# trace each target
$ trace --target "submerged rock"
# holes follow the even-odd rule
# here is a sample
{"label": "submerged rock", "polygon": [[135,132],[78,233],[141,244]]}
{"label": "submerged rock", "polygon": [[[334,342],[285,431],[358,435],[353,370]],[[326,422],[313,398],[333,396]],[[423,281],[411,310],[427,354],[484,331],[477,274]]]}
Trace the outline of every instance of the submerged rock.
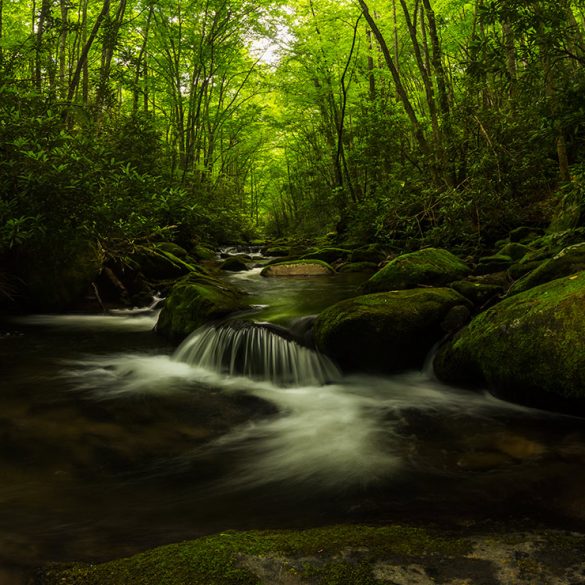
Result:
{"label": "submerged rock", "polygon": [[401,255],[393,260],[369,279],[363,286],[365,293],[377,292],[415,288],[419,286],[444,286],[452,282],[466,277],[470,272],[470,268],[456,256],[444,249],[426,248],[419,251]]}
{"label": "submerged rock", "polygon": [[261,275],[265,277],[296,276],[317,276],[330,275],[335,273],[334,269],[325,262],[318,260],[295,260],[297,261],[284,262],[272,264],[262,270]]}
{"label": "submerged rock", "polygon": [[349,299],[336,304],[322,312],[317,319],[314,326],[315,342],[319,350],[336,359],[343,369],[351,370],[393,372],[421,366],[429,350],[445,333],[442,324],[452,308],[458,306],[466,306],[471,304],[455,291],[447,288],[427,288],[372,294]]}
{"label": "submerged rock", "polygon": [[247,308],[243,295],[239,290],[213,278],[194,273],[183,278],[172,288],[161,312],[156,327],[156,331],[168,338],[174,340],[181,340],[202,325],[215,320],[223,318],[232,313]]}
{"label": "submerged rock", "polygon": [[435,370],[438,377],[445,382],[466,385],[486,384],[497,395],[510,400],[535,405],[557,408],[567,399],[585,399],[585,353],[583,349],[583,336],[585,332],[585,271],[544,284],[506,299],[478,316],[451,342],[440,350],[435,360]]}

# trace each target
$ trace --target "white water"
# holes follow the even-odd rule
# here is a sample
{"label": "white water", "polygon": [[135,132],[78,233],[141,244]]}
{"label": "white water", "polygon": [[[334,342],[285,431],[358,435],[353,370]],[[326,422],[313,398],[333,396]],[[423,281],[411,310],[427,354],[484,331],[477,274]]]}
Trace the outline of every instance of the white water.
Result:
{"label": "white water", "polygon": [[[185,466],[203,457],[237,454],[232,472],[213,487],[218,491],[248,488],[274,483],[309,484],[316,490],[371,484],[388,477],[400,475],[407,466],[409,458],[409,438],[400,432],[404,412],[415,410],[441,416],[489,417],[509,411],[530,410],[501,402],[490,396],[455,390],[431,380],[426,374],[414,372],[388,378],[353,376],[328,384],[304,382],[288,388],[267,379],[260,380],[240,375],[226,375],[224,360],[218,358],[217,351],[231,346],[215,328],[203,328],[183,344],[173,356],[134,354],[96,356],[70,363],[64,373],[78,391],[83,391],[98,400],[110,400],[125,396],[150,394],[163,397],[204,387],[227,393],[247,393],[271,403],[278,408],[279,414],[234,429],[220,438],[183,456],[180,465]],[[285,348],[290,342],[263,328],[229,331],[234,336],[243,331],[260,333],[248,336],[247,343],[274,343]]]}
{"label": "white water", "polygon": [[300,345],[292,339],[287,339],[264,326],[242,322],[235,325],[231,323],[216,327],[204,326],[197,330],[183,342],[173,355],[175,360],[227,375],[231,377],[238,376],[259,380],[265,380],[281,386],[297,387],[319,385],[338,380],[341,374],[331,360],[317,352]]}

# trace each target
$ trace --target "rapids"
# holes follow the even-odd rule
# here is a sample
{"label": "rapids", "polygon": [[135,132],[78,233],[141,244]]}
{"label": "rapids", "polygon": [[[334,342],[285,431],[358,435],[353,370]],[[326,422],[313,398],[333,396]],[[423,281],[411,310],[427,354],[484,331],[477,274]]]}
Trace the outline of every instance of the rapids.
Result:
{"label": "rapids", "polygon": [[247,288],[254,308],[246,322],[209,325],[196,332],[176,349],[152,332],[158,313],[155,305],[140,310],[99,315],[34,316],[0,324],[0,437],[0,470],[0,565],[30,566],[53,560],[94,561],[131,554],[147,547],[232,528],[306,527],[339,522],[435,522],[454,527],[487,520],[529,520],[559,527],[584,526],[585,436],[581,419],[537,411],[499,401],[486,393],[467,391],[439,384],[428,370],[386,377],[343,375],[331,361],[310,349],[301,338],[309,315],[353,293],[358,283],[346,278],[264,280],[256,270],[226,277]]}

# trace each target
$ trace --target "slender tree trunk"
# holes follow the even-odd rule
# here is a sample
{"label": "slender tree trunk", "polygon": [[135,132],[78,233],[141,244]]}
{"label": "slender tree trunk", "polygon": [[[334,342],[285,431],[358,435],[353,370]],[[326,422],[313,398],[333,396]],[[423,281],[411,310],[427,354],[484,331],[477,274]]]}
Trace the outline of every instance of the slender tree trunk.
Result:
{"label": "slender tree trunk", "polygon": [[69,25],[68,20],[69,16],[69,7],[68,0],[60,0],[61,24],[61,29],[59,41],[59,95],[61,99],[65,98],[67,85],[66,77],[67,55],[67,40],[69,29]]}
{"label": "slender tree trunk", "polygon": [[420,123],[413,107],[401,78],[400,74],[391,55],[387,44],[377,24],[371,15],[368,7],[364,0],[359,0],[362,11],[382,51],[387,66],[391,73],[399,99],[411,123],[415,138],[425,156],[430,157],[431,152]]}
{"label": "slender tree trunk", "polygon": [[42,2],[37,24],[36,32],[35,53],[35,85],[39,92],[42,88],[42,78],[43,56],[43,37],[45,30],[45,24],[50,12],[50,0],[42,0]]}
{"label": "slender tree trunk", "polygon": [[102,9],[96,20],[89,36],[82,49],[80,57],[70,83],[67,98],[68,103],[72,103],[78,86],[80,81],[82,71],[87,64],[88,54],[95,39],[102,23],[109,9],[110,4],[110,0],[104,0]]}

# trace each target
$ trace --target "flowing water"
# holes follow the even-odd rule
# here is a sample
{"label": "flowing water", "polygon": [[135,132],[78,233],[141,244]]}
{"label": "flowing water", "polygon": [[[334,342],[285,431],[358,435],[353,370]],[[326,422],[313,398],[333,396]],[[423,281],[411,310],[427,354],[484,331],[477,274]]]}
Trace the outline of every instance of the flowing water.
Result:
{"label": "flowing water", "polygon": [[307,332],[307,316],[355,292],[356,280],[340,276],[311,279],[264,279],[254,270],[228,277],[248,290],[254,310],[247,316],[261,325],[241,321],[199,329],[178,348],[168,345],[152,331],[157,315],[156,308],[102,315],[32,316],[0,325],[0,567],[29,566],[53,560],[96,561],[131,554],[148,547],[226,529],[304,527],[343,522],[434,522],[447,527],[491,520],[583,527],[585,516],[585,436],[582,419],[542,412],[501,402],[486,394],[442,386],[426,370],[387,377],[342,374],[331,361],[296,342]]}

